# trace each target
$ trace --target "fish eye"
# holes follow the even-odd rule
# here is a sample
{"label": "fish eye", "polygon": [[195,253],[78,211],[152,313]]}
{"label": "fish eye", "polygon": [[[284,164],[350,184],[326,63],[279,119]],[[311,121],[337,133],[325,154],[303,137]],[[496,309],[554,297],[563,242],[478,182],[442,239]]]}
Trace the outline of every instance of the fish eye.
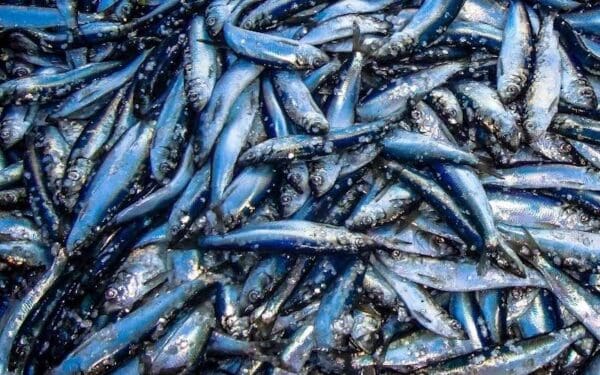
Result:
{"label": "fish eye", "polygon": [[118,292],[115,288],[111,287],[106,290],[105,295],[106,299],[110,300],[116,298],[118,294]]}
{"label": "fish eye", "polygon": [[81,176],[76,170],[72,170],[68,172],[68,179],[74,181],[78,181],[81,177]]}
{"label": "fish eye", "polygon": [[579,90],[580,95],[584,96],[582,97],[590,98],[594,96],[595,94],[593,90],[588,87],[584,87]]}
{"label": "fish eye", "polygon": [[413,110],[411,113],[411,117],[415,120],[420,120],[422,117],[422,113],[418,110]]}
{"label": "fish eye", "polygon": [[570,144],[566,143],[563,143],[559,146],[559,150],[563,153],[568,153],[572,150],[572,146]]}
{"label": "fish eye", "polygon": [[287,194],[285,194],[281,196],[281,203],[283,204],[287,204],[291,202],[292,200],[291,196]]}
{"label": "fish eye", "polygon": [[299,173],[290,173],[288,176],[288,180],[294,184],[299,184],[301,180],[301,177]]}
{"label": "fish eye", "polygon": [[323,182],[323,177],[319,175],[313,175],[315,176],[311,176],[311,181],[314,185],[318,186],[322,185],[324,181]]}
{"label": "fish eye", "polygon": [[0,137],[4,139],[7,139],[11,137],[11,133],[12,133],[10,129],[8,128],[4,128],[0,133]]}
{"label": "fish eye", "polygon": [[209,16],[206,20],[207,25],[212,26],[214,26],[215,25],[217,21],[215,17],[213,16]]}
{"label": "fish eye", "polygon": [[256,303],[259,299],[261,295],[260,292],[256,291],[257,290],[253,290],[249,292],[248,297],[251,303]]}
{"label": "fish eye", "polygon": [[171,169],[169,163],[167,162],[162,162],[160,165],[159,170],[160,168],[161,172],[166,173],[170,172]]}
{"label": "fish eye", "polygon": [[16,69],[15,67],[13,74],[18,77],[22,77],[28,75],[29,73],[27,69],[23,67],[17,67]]}
{"label": "fish eye", "polygon": [[507,92],[514,94],[518,92],[518,87],[514,84],[509,84],[506,89],[507,89]]}

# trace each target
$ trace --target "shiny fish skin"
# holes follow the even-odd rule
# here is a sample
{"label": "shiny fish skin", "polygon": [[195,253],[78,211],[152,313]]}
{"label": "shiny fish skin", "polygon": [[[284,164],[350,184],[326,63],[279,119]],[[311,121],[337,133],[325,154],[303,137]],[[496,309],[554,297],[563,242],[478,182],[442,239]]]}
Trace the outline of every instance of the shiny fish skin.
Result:
{"label": "shiny fish skin", "polygon": [[3,116],[0,122],[0,143],[3,147],[8,148],[15,145],[17,142],[21,141],[26,133],[33,125],[33,123],[38,111],[38,106],[18,106],[14,105],[9,107],[3,112]]}
{"label": "shiny fish skin", "polygon": [[278,252],[288,248],[292,252],[307,253],[334,252],[339,251],[351,253],[375,247],[390,248],[394,249],[393,245],[384,240],[370,237],[357,233],[353,233],[342,228],[329,225],[319,224],[298,220],[290,220],[263,224],[257,224],[220,236],[209,236],[200,240],[200,246],[210,249],[219,250],[225,250],[234,244],[238,245],[240,250],[245,249],[252,251]]}
{"label": "shiny fish skin", "polygon": [[0,374],[268,374],[555,374],[576,375],[597,372],[600,304],[600,37],[597,1],[563,0],[11,0],[0,7]]}
{"label": "shiny fish skin", "polygon": [[385,42],[381,48],[376,52],[378,57],[389,56],[403,56],[408,54],[418,46],[425,46],[443,32],[447,26],[451,23],[458,14],[465,0],[426,0],[412,18],[408,25],[403,28],[402,30],[391,35],[389,40]]}
{"label": "shiny fish skin", "polygon": [[524,272],[524,265],[513,249],[510,248],[502,239],[494,221],[492,209],[483,186],[477,178],[475,174],[471,169],[464,167],[458,167],[439,164],[433,167],[439,175],[441,181],[449,191],[454,192],[453,196],[469,213],[472,220],[482,237],[485,247],[484,255],[495,260],[498,265],[505,269],[509,269],[516,274],[522,275]]}
{"label": "shiny fish skin", "polygon": [[266,0],[247,14],[240,22],[241,26],[247,29],[252,29],[261,28],[275,24],[281,20],[288,17],[293,14],[311,7],[320,3],[329,2],[325,0]]}
{"label": "shiny fish skin", "polygon": [[35,147],[35,142],[33,134],[28,134],[26,141],[26,150],[24,158],[24,178],[33,212],[35,213],[34,218],[36,222],[41,228],[43,237],[50,241],[63,241],[67,229],[63,220],[60,216],[47,188],[40,156]]}
{"label": "shiny fish skin", "polygon": [[184,66],[186,95],[193,109],[198,112],[202,110],[208,101],[212,93],[217,77],[217,53],[206,30],[208,21],[201,17],[195,17],[190,24],[188,39],[188,44],[184,52]]}
{"label": "shiny fish skin", "polygon": [[206,284],[200,280],[193,280],[181,285],[170,291],[156,297],[156,302],[144,306],[120,321],[107,326],[90,337],[85,341],[58,366],[50,371],[54,374],[75,374],[81,372],[97,370],[106,365],[105,357],[115,355],[127,348],[134,340],[138,340],[152,328],[160,317],[169,315],[183,307],[187,300],[204,288]]}
{"label": "shiny fish skin", "polygon": [[392,221],[396,219],[417,200],[417,195],[403,183],[397,183],[388,185],[374,197],[372,201],[362,206],[357,207],[345,224],[349,229],[356,230],[364,229],[377,226]]}
{"label": "shiny fish skin", "polygon": [[174,241],[179,240],[185,230],[197,217],[208,202],[210,189],[210,167],[207,163],[204,167],[198,170],[190,180],[188,184],[174,204],[168,219],[168,235]]}
{"label": "shiny fish skin", "polygon": [[567,22],[574,28],[580,31],[593,34],[598,32],[597,28],[600,21],[600,13],[598,9],[597,9],[581,10],[583,11],[568,13],[561,16]]}
{"label": "shiny fish skin", "polygon": [[24,170],[22,161],[11,164],[3,168],[0,172],[0,185],[3,188],[7,188],[19,183],[23,177]]}
{"label": "shiny fish skin", "polygon": [[570,205],[557,199],[524,191],[520,192],[505,193],[497,190],[488,191],[488,196],[494,213],[495,221],[510,225],[509,224],[517,219],[521,226],[537,228],[562,228],[575,230],[594,231],[599,225],[598,221],[576,206]]}
{"label": "shiny fish skin", "polygon": [[29,101],[37,99],[42,102],[46,101],[56,95],[65,95],[79,85],[113,70],[121,66],[121,62],[105,62],[103,63],[94,63],[88,64],[74,70],[54,75],[41,75],[12,80],[0,84],[0,101],[4,104],[10,101],[16,101],[18,100]]}
{"label": "shiny fish skin", "polygon": [[150,245],[133,250],[124,261],[115,275],[115,280],[109,284],[107,288],[104,292],[105,296],[104,311],[111,313],[122,310],[129,311],[145,295],[150,292],[166,280],[167,274],[167,268],[166,249],[163,243],[162,244]]}
{"label": "shiny fish skin", "polygon": [[287,70],[282,70],[273,73],[273,85],[278,95],[280,101],[291,120],[296,124],[300,126],[310,134],[320,134],[327,133],[329,129],[329,123],[315,102],[307,87],[302,81],[298,73]]}
{"label": "shiny fish skin", "polygon": [[389,137],[383,141],[384,151],[385,154],[397,161],[409,161],[427,164],[435,162],[446,162],[473,166],[477,166],[480,162],[473,155],[462,150],[448,142],[440,142],[423,135],[398,129],[392,132]]}
{"label": "shiny fish skin", "polygon": [[[289,162],[299,160],[309,160],[332,154],[337,151],[359,146],[372,140],[384,136],[386,132],[395,126],[384,120],[368,123],[353,125],[355,126],[330,131],[326,136],[313,136],[302,134],[272,138],[258,144],[244,152],[239,159],[240,165],[249,165],[259,163]],[[466,157],[469,161],[474,162],[470,155],[461,154],[459,149],[456,155],[452,155],[459,160],[461,156]],[[456,150],[452,148],[449,153]]]}
{"label": "shiny fish skin", "polygon": [[[556,268],[541,255],[533,253],[530,259],[533,265],[543,276],[548,284],[549,288],[553,293],[578,320],[596,337],[600,336],[600,323],[597,318],[597,312],[600,307],[600,299],[579,285],[569,276]],[[531,250],[536,252],[536,249]]]}
{"label": "shiny fish skin", "polygon": [[558,102],[560,93],[560,80],[556,78],[559,77],[561,68],[560,63],[561,59],[558,47],[558,39],[556,31],[554,31],[554,16],[547,16],[543,21],[538,36],[538,40],[535,46],[535,66],[533,73],[532,82],[527,91],[525,103],[525,117],[523,126],[529,138],[533,141],[539,139],[545,132],[557,111]]}
{"label": "shiny fish skin", "polygon": [[477,354],[465,359],[461,358],[451,360],[440,366],[428,369],[428,373],[435,374],[458,374],[484,372],[491,374],[499,374],[510,372],[517,374],[528,374],[549,362],[558,355],[573,342],[585,336],[585,330],[580,326],[572,326],[558,332],[515,343],[511,347],[507,346],[500,348],[496,351],[491,350],[483,352],[480,359]]}
{"label": "shiny fish skin", "polygon": [[505,20],[507,16],[507,12],[504,4],[489,0],[466,0],[458,15],[458,19],[461,19],[473,22],[479,22],[486,23],[498,28],[502,28],[505,23]]}
{"label": "shiny fish skin", "polygon": [[322,349],[335,348],[340,341],[341,337],[340,332],[343,328],[344,313],[349,310],[349,307],[357,296],[356,290],[357,286],[361,285],[365,269],[364,265],[360,260],[356,259],[351,261],[347,264],[345,269],[324,294],[320,305],[315,315],[315,343],[316,347]]}
{"label": "shiny fish skin", "polygon": [[222,229],[231,229],[237,226],[255,210],[258,203],[262,201],[272,187],[276,177],[275,172],[270,166],[265,165],[254,167],[248,167],[238,174],[224,193],[224,198],[211,210],[215,213],[217,221],[216,226],[222,226]]}
{"label": "shiny fish skin", "polygon": [[61,249],[55,258],[52,265],[48,270],[41,281],[24,297],[20,303],[14,305],[12,309],[6,313],[7,320],[0,331],[0,338],[2,354],[0,357],[0,371],[4,372],[8,371],[10,352],[13,341],[17,335],[19,330],[31,312],[44,296],[50,288],[54,285],[66,266],[67,260],[64,249]]}
{"label": "shiny fish skin", "polygon": [[397,0],[379,0],[375,1],[355,0],[343,0],[330,5],[315,15],[312,20],[316,22],[321,22],[347,14],[366,13],[373,13],[400,2]]}
{"label": "shiny fish skin", "polygon": [[480,23],[475,24],[475,23],[460,21],[456,21],[450,25],[440,40],[441,43],[446,43],[453,46],[463,47],[471,49],[478,49],[489,50],[493,52],[501,50],[502,40],[502,30],[486,24]]}
{"label": "shiny fish skin", "polygon": [[235,103],[230,115],[231,119],[225,125],[220,135],[212,157],[211,185],[210,188],[211,194],[210,203],[217,203],[222,197],[225,190],[233,178],[235,165],[239,155],[246,141],[255,117],[257,114],[257,109],[259,90],[258,81],[250,85],[239,97]]}
{"label": "shiny fish skin", "polygon": [[453,86],[455,92],[462,102],[463,108],[471,108],[473,112],[473,116],[476,122],[498,136],[500,140],[504,143],[511,149],[516,151],[521,139],[521,131],[517,125],[514,115],[506,109],[502,103],[498,94],[487,86],[475,81],[462,81]]}
{"label": "shiny fish skin", "polygon": [[463,112],[457,99],[453,93],[448,89],[444,87],[440,87],[432,90],[424,99],[428,104],[434,108],[439,116],[443,117],[446,122],[451,126],[463,125]]}
{"label": "shiny fish skin", "polygon": [[[359,98],[362,69],[364,62],[364,54],[359,51],[355,51],[353,57],[346,66],[342,67],[341,77],[327,106],[327,111],[326,116],[330,126],[330,130],[346,128],[354,125],[355,113],[354,109]],[[310,182],[313,190],[317,196],[321,196],[327,192],[335,183],[340,173],[342,166],[339,155],[328,155],[310,164]],[[358,23],[353,23],[353,30],[355,34],[360,33],[357,27]],[[354,38],[359,38],[356,34]]]}
{"label": "shiny fish skin", "polygon": [[115,216],[114,221],[118,225],[153,213],[160,209],[169,205],[179,195],[189,182],[193,175],[193,154],[191,142],[186,148],[179,167],[171,181],[162,187],[147,195],[143,198],[138,200],[134,203],[124,208]]}
{"label": "shiny fish skin", "polygon": [[599,144],[597,135],[600,130],[600,121],[583,116],[568,114],[557,114],[552,123],[552,129],[558,133],[567,137],[577,140],[587,142],[594,144]]}
{"label": "shiny fish skin", "polygon": [[239,55],[247,58],[260,64],[295,69],[306,69],[317,68],[328,62],[328,57],[317,48],[312,46],[310,41],[299,40],[299,41],[246,30],[236,27],[229,23],[226,23],[223,30],[226,43]]}
{"label": "shiny fish skin", "polygon": [[112,131],[115,124],[117,114],[117,110],[126,92],[126,89],[121,89],[118,94],[114,97],[106,108],[95,120],[89,123],[75,142],[71,149],[58,198],[62,205],[69,210],[73,210],[79,198],[81,191],[88,181],[94,170],[98,161],[104,154],[107,150],[104,147]]}
{"label": "shiny fish skin", "polygon": [[[142,168],[150,150],[150,143],[154,129],[148,124],[140,123],[127,132],[108,155],[94,177],[87,186],[82,198],[82,206],[67,240],[67,252],[72,252],[80,248],[97,235],[95,226],[106,225],[111,216],[116,214],[115,209],[119,207],[130,194],[130,190],[136,182],[142,172]],[[112,194],[105,200],[99,201],[88,198],[99,192]],[[108,218],[103,215],[113,212]],[[116,184],[120,188],[115,188]]]}
{"label": "shiny fish skin", "polygon": [[457,203],[436,183],[430,180],[422,173],[390,163],[389,165],[398,176],[414,190],[420,194],[431,205],[447,220],[449,226],[470,246],[478,250],[483,250],[484,246],[483,240],[461,209],[459,209]]}
{"label": "shiny fish skin", "polygon": [[382,118],[398,118],[403,114],[406,109],[409,98],[424,96],[433,89],[446,83],[447,80],[465,68],[465,64],[458,62],[452,62],[418,72],[398,79],[392,82],[389,86],[374,92],[364,99],[358,106],[356,110],[359,117],[362,121],[370,121]]}
{"label": "shiny fish skin", "polygon": [[[546,283],[536,271],[529,268],[525,268],[526,278],[521,278],[495,268],[490,269],[485,275],[479,275],[477,271],[477,264],[473,262],[457,262],[434,259],[413,255],[395,253],[395,258],[384,254],[379,250],[377,257],[393,271],[406,278],[415,282],[441,290],[452,291],[470,291],[483,290],[492,288],[526,286],[546,287]],[[414,274],[409,270],[420,269],[424,270],[420,273]],[[451,275],[447,274],[449,269],[456,270]],[[473,279],[479,282],[471,283]],[[510,275],[509,278],[503,275]]]}
{"label": "shiny fish skin", "polygon": [[203,351],[214,327],[214,312],[212,307],[209,303],[204,303],[179,319],[167,333],[141,356],[149,374],[157,374],[176,371],[185,372],[194,371],[197,367],[201,365]]}
{"label": "shiny fish skin", "polygon": [[148,55],[148,53],[144,53],[130,63],[122,70],[120,70],[108,76],[94,82],[73,93],[66,99],[58,110],[51,115],[55,118],[67,117],[71,114],[83,108],[113,91],[118,89],[132,79],[135,74]]}
{"label": "shiny fish skin", "polygon": [[342,15],[326,21],[322,21],[319,25],[309,30],[299,41],[303,43],[314,45],[319,45],[335,41],[352,36],[353,25],[356,23],[360,26],[361,33],[368,34],[386,34],[390,27],[388,23],[379,19],[375,16],[359,15],[352,14],[350,15]]}
{"label": "shiny fish skin", "polygon": [[436,304],[426,290],[414,283],[386,269],[384,265],[374,262],[374,268],[390,285],[402,300],[413,317],[425,327],[441,336],[448,338],[460,339],[465,337],[464,333],[457,321],[452,318],[449,314]]}
{"label": "shiny fish skin", "polygon": [[[487,186],[514,188],[523,189],[559,189],[563,188],[580,189],[595,191],[600,188],[600,176],[595,171],[582,167],[559,164],[546,164],[542,166],[533,166],[529,165],[506,169],[499,169],[497,172],[499,177],[489,176],[482,179],[482,183]],[[558,180],[549,185],[543,181],[549,176]]]}
{"label": "shiny fish skin", "polygon": [[168,181],[176,166],[182,150],[182,145],[187,134],[187,129],[186,124],[187,116],[185,107],[186,103],[184,93],[184,82],[183,73],[179,71],[170,88],[169,94],[165,100],[164,105],[156,121],[156,132],[154,136],[150,152],[150,166],[153,177],[158,181],[164,184]]}
{"label": "shiny fish skin", "polygon": [[407,373],[437,362],[467,354],[476,350],[469,340],[459,339],[450,339],[435,335],[427,331],[421,330],[402,337],[394,341],[387,347],[380,360],[381,366]]}
{"label": "shiny fish skin", "polygon": [[565,102],[576,107],[588,110],[594,110],[598,105],[598,100],[594,91],[590,83],[583,74],[579,72],[578,68],[571,60],[564,48],[560,47],[559,50],[561,57],[561,93],[560,98]]}
{"label": "shiny fish skin", "polygon": [[205,162],[213,148],[217,138],[221,131],[229,115],[231,109],[237,97],[262,71],[264,67],[257,65],[245,60],[239,59],[234,64],[226,73],[222,75],[216,83],[211,96],[206,106],[198,117],[194,126],[196,132],[194,157],[197,165],[200,166]]}
{"label": "shiny fish skin", "polygon": [[528,78],[529,72],[530,56],[533,48],[531,30],[527,13],[525,7],[521,1],[512,2],[508,12],[507,19],[504,29],[503,41],[498,62],[498,73],[497,88],[499,96],[504,103],[508,103],[515,100],[523,90]]}

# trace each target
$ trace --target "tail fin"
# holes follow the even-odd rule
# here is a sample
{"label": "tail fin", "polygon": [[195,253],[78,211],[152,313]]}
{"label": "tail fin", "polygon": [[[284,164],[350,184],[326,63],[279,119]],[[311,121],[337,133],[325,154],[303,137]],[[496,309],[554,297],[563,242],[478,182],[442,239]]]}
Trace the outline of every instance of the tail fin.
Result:
{"label": "tail fin", "polygon": [[475,167],[478,171],[495,177],[500,179],[504,179],[504,176],[495,170],[495,169],[492,165],[488,160],[479,160],[479,161]]}
{"label": "tail fin", "polygon": [[520,277],[524,278],[526,277],[525,268],[526,268],[522,261],[515,251],[501,238],[498,245],[496,249],[496,254],[495,259],[497,264],[502,268]]}

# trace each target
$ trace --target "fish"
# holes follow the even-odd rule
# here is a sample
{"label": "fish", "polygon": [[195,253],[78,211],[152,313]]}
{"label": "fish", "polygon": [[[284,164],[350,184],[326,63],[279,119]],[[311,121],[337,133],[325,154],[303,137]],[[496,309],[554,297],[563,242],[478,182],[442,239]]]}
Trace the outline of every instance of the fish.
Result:
{"label": "fish", "polygon": [[528,15],[524,4],[520,1],[511,2],[507,16],[507,21],[504,27],[503,40],[498,61],[497,88],[500,99],[505,103],[509,103],[515,100],[523,91],[529,75],[529,68],[533,46],[533,38]]}
{"label": "fish", "polygon": [[444,32],[449,25],[457,16],[465,1],[463,0],[428,0],[423,3],[407,25],[399,31],[391,35],[388,40],[377,50],[376,55],[379,57],[394,56],[404,56],[411,53],[417,46],[426,46]]}
{"label": "fish", "polygon": [[523,121],[523,126],[529,138],[533,141],[539,139],[546,131],[556,113],[560,94],[560,89],[561,81],[555,77],[560,76],[561,68],[561,59],[558,46],[558,38],[557,34],[554,30],[554,17],[551,14],[543,19],[538,36],[538,40],[535,46],[535,64],[532,82],[527,91],[525,103],[525,117]]}

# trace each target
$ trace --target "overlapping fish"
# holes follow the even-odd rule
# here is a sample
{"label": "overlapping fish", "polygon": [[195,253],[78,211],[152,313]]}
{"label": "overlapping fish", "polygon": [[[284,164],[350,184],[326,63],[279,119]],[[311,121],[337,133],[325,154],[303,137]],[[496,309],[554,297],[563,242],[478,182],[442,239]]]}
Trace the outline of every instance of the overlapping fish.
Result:
{"label": "overlapping fish", "polygon": [[389,374],[600,374],[600,119],[600,2],[575,0],[10,0],[0,3],[0,374]]}

